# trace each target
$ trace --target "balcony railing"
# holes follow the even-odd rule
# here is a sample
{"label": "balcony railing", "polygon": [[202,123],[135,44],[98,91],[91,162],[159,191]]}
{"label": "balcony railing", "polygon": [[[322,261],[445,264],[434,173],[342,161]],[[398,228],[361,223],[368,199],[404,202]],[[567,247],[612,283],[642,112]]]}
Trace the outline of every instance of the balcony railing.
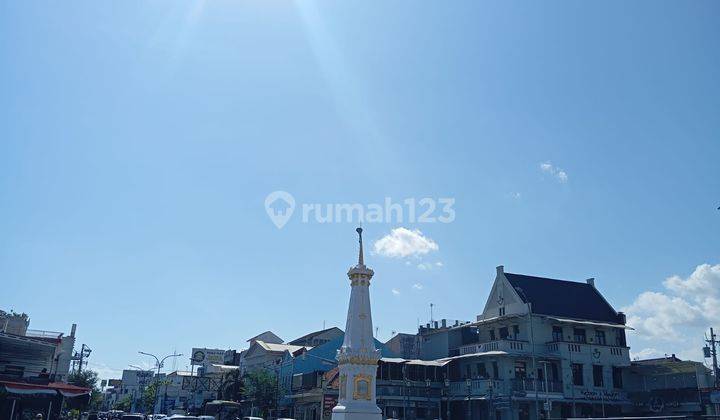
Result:
{"label": "balcony railing", "polygon": [[505,388],[504,385],[504,381],[491,379],[476,379],[468,381],[462,381],[450,382],[449,392],[451,396],[480,396],[487,395],[491,389],[495,392],[504,392]]}
{"label": "balcony railing", "polygon": [[461,355],[479,353],[493,351],[502,351],[510,353],[529,353],[531,350],[530,345],[527,341],[519,340],[511,340],[498,340],[482,343],[471,344],[459,347],[459,354]]}
{"label": "balcony railing", "polygon": [[558,393],[563,393],[563,384],[559,381],[546,381],[523,378],[509,380],[511,381],[513,391],[534,391],[537,389],[538,392]]}
{"label": "balcony railing", "polygon": [[43,330],[28,329],[25,335],[26,337],[39,338],[48,338],[59,339],[63,336],[62,332],[49,331]]}
{"label": "balcony railing", "polygon": [[587,354],[592,355],[595,359],[606,358],[613,359],[615,363],[624,361],[629,363],[629,356],[627,347],[589,343],[582,343],[570,341],[552,341],[545,344],[547,351],[551,353],[557,353],[571,357],[572,354]]}

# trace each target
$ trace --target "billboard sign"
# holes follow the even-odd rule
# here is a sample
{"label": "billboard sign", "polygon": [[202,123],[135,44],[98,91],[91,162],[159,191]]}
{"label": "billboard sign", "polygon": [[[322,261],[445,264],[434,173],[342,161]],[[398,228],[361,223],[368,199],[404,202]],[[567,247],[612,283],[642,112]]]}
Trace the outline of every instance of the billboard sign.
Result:
{"label": "billboard sign", "polygon": [[221,364],[223,364],[224,360],[225,350],[217,349],[197,348],[193,348],[191,355],[191,363],[194,365]]}

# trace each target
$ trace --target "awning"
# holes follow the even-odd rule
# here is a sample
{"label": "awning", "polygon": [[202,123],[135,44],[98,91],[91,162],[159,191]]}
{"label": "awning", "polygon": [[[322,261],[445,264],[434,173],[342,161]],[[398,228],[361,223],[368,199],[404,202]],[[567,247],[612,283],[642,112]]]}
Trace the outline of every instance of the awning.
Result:
{"label": "awning", "polygon": [[85,395],[90,395],[90,391],[85,391],[81,392],[75,391],[70,391],[58,390],[58,391],[63,397],[68,398],[72,398]]}
{"label": "awning", "polygon": [[445,359],[437,360],[424,360],[414,359],[392,358],[386,358],[384,357],[379,360],[385,363],[394,363],[410,365],[430,366],[435,367],[441,367],[446,365],[451,360],[443,360]]}
{"label": "awning", "polygon": [[29,388],[21,388],[17,387],[5,386],[6,392],[10,394],[21,395],[36,395],[41,394],[54,395],[58,394],[56,390],[49,389]]}
{"label": "awning", "polygon": [[406,363],[408,365],[419,365],[423,366],[442,367],[450,363],[450,360],[411,360]]}
{"label": "awning", "polygon": [[448,361],[470,357],[491,356],[500,356],[507,355],[508,353],[504,351],[489,351],[487,352],[482,352],[467,354],[441,359],[438,360],[441,361]]}
{"label": "awning", "polygon": [[385,363],[403,363],[407,362],[407,359],[399,358],[398,358],[383,357],[379,360]]}
{"label": "awning", "polygon": [[70,384],[59,382],[51,382],[47,384],[36,384],[23,382],[5,381],[0,381],[0,387],[3,387],[8,393],[18,395],[61,395],[70,398],[90,394],[91,390],[87,388],[75,386]]}
{"label": "awning", "polygon": [[627,329],[630,330],[634,330],[634,328],[623,324],[607,323],[590,321],[570,319],[564,318],[548,317],[548,318],[559,322],[579,324],[582,325],[601,326],[606,327]]}

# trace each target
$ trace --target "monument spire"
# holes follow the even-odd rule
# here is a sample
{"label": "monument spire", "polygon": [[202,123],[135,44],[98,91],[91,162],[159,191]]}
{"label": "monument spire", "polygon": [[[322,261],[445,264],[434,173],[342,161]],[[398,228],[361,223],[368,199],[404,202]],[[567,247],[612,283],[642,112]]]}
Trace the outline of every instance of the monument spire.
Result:
{"label": "monument spire", "polygon": [[338,404],[333,408],[332,420],[382,420],[381,412],[376,403],[376,385],[375,381],[380,351],[375,348],[369,291],[370,283],[374,273],[369,267],[365,266],[364,261],[362,235],[363,229],[359,227],[355,230],[358,234],[359,248],[357,265],[350,268],[347,274],[350,281],[351,290],[348,308],[345,332],[343,342],[337,353],[339,373],[339,391]]}
{"label": "monument spire", "polygon": [[359,240],[359,252],[358,265],[360,266],[364,266],[363,244],[362,235],[363,230],[362,227],[358,227],[356,230],[357,234],[358,232]]}

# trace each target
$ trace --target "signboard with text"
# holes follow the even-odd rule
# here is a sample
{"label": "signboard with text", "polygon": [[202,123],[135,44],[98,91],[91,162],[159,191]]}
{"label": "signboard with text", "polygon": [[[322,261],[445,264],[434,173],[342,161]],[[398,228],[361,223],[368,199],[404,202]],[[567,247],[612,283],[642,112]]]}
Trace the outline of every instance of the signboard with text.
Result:
{"label": "signboard with text", "polygon": [[191,355],[191,363],[194,365],[217,364],[223,364],[224,358],[225,350],[217,349],[197,348],[193,348]]}

